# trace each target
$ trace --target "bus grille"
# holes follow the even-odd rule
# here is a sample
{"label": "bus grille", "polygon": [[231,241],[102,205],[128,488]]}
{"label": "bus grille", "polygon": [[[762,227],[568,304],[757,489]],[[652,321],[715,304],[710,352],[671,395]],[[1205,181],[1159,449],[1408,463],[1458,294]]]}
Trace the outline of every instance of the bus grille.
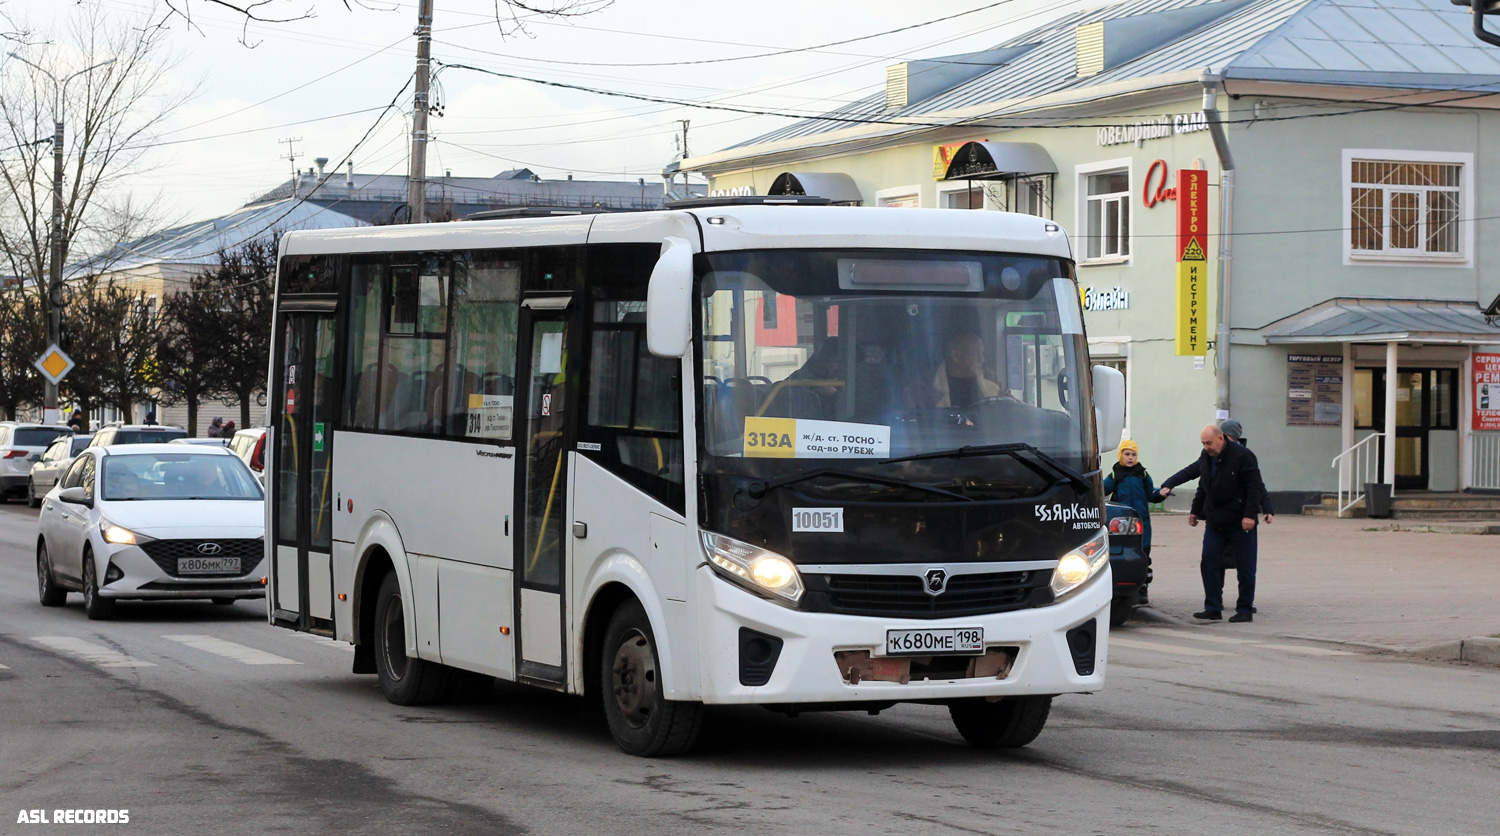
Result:
{"label": "bus grille", "polygon": [[[199,557],[205,556],[197,551],[199,545],[206,543],[217,543],[221,548],[213,557],[241,557],[241,571],[236,574],[243,575],[252,572],[263,558],[263,540],[258,538],[248,539],[179,539],[157,540],[142,544],[140,548],[164,571],[171,576],[178,577],[178,558]],[[196,574],[188,577],[200,578],[205,576]]]}
{"label": "bus grille", "polygon": [[1033,599],[1033,592],[1046,585],[1049,576],[1047,572],[1019,571],[953,575],[948,579],[945,591],[935,596],[925,593],[923,578],[911,575],[820,574],[807,577],[810,608],[843,614],[916,618],[941,618],[992,613],[1024,608],[1047,602]]}

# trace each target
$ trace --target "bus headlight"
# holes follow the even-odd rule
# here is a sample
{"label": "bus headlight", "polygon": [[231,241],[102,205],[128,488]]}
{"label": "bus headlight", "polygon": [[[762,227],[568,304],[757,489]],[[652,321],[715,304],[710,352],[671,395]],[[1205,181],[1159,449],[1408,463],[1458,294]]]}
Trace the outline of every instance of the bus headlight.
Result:
{"label": "bus headlight", "polygon": [[709,532],[701,532],[702,546],[711,566],[722,575],[754,591],[777,598],[794,605],[799,601],[805,589],[795,565],[785,557],[722,535]]}
{"label": "bus headlight", "polygon": [[1101,527],[1094,536],[1062,557],[1054,571],[1050,584],[1055,601],[1075,590],[1109,564],[1109,551],[1106,529]]}

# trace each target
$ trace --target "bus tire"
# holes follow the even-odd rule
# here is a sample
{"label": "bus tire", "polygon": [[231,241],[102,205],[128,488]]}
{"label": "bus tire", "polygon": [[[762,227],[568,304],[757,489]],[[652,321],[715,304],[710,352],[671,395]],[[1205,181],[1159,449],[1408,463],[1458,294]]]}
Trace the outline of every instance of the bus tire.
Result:
{"label": "bus tire", "polygon": [[1132,616],[1134,607],[1128,595],[1114,598],[1112,602],[1109,622],[1112,627],[1120,627],[1127,623]]}
{"label": "bus tire", "polygon": [[406,656],[404,614],[399,581],[393,571],[383,579],[376,597],[374,643],[377,672],[382,692],[391,703],[403,706],[425,705],[443,701],[451,684],[451,669],[437,663]]}
{"label": "bus tire", "polygon": [[1013,748],[1025,746],[1033,741],[1044,728],[1050,712],[1051,696],[1005,697],[993,703],[981,698],[959,700],[949,704],[950,715],[958,731],[970,745],[979,748]]}
{"label": "bus tire", "polygon": [[704,711],[702,703],[667,700],[664,696],[654,636],[648,617],[640,603],[633,600],[624,603],[613,615],[606,630],[598,660],[603,708],[611,733],[619,747],[628,754],[643,757],[671,757],[690,751],[701,730]]}

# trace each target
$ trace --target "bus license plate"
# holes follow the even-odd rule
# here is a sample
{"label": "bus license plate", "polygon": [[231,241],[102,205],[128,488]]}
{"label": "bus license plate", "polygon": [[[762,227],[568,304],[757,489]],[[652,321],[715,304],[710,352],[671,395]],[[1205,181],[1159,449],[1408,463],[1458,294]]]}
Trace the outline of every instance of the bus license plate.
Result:
{"label": "bus license plate", "polygon": [[178,559],[177,567],[179,575],[196,574],[215,574],[230,573],[237,574],[241,572],[241,559],[237,557],[193,557]]}
{"label": "bus license plate", "polygon": [[958,654],[979,655],[984,652],[984,628],[968,628],[934,629],[891,629],[887,631],[886,655],[927,655]]}

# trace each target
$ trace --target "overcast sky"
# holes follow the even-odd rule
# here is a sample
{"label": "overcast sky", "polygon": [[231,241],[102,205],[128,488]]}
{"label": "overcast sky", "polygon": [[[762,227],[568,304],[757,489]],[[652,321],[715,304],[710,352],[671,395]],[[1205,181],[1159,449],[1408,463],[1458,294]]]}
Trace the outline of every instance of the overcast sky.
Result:
{"label": "overcast sky", "polygon": [[[1064,13],[1099,4],[1099,0],[963,0],[959,2],[762,0],[731,2],[618,0],[598,13],[570,22],[532,19],[523,35],[503,36],[494,22],[494,0],[436,0],[433,58],[519,76],[611,91],[775,111],[817,113],[883,88],[885,65],[910,58],[932,57],[981,50]],[[165,44],[178,60],[176,83],[201,90],[163,129],[154,161],[167,164],[136,189],[160,194],[171,218],[202,219],[231,210],[290,176],[286,138],[292,138],[300,169],[325,156],[333,166],[352,150],[414,71],[416,0],[358,0],[349,11],[340,0],[276,0],[283,13],[313,9],[315,18],[277,25],[255,24],[242,32],[242,20],[204,0],[176,0],[192,4],[194,28],[176,19]],[[428,173],[486,177],[508,168],[529,167],[543,176],[646,181],[659,188],[661,167],[677,155],[678,119],[691,119],[690,150],[699,155],[784,125],[788,119],[678,107],[551,87],[448,67],[437,78],[443,117],[433,120]],[[359,173],[406,173],[411,91],[351,157]],[[38,32],[59,29],[77,12],[76,0],[2,0],[0,7]],[[897,33],[789,55],[670,67],[588,66],[734,58],[872,35],[969,10],[970,14]],[[123,24],[164,8],[162,0],[83,0],[97,3]]]}

